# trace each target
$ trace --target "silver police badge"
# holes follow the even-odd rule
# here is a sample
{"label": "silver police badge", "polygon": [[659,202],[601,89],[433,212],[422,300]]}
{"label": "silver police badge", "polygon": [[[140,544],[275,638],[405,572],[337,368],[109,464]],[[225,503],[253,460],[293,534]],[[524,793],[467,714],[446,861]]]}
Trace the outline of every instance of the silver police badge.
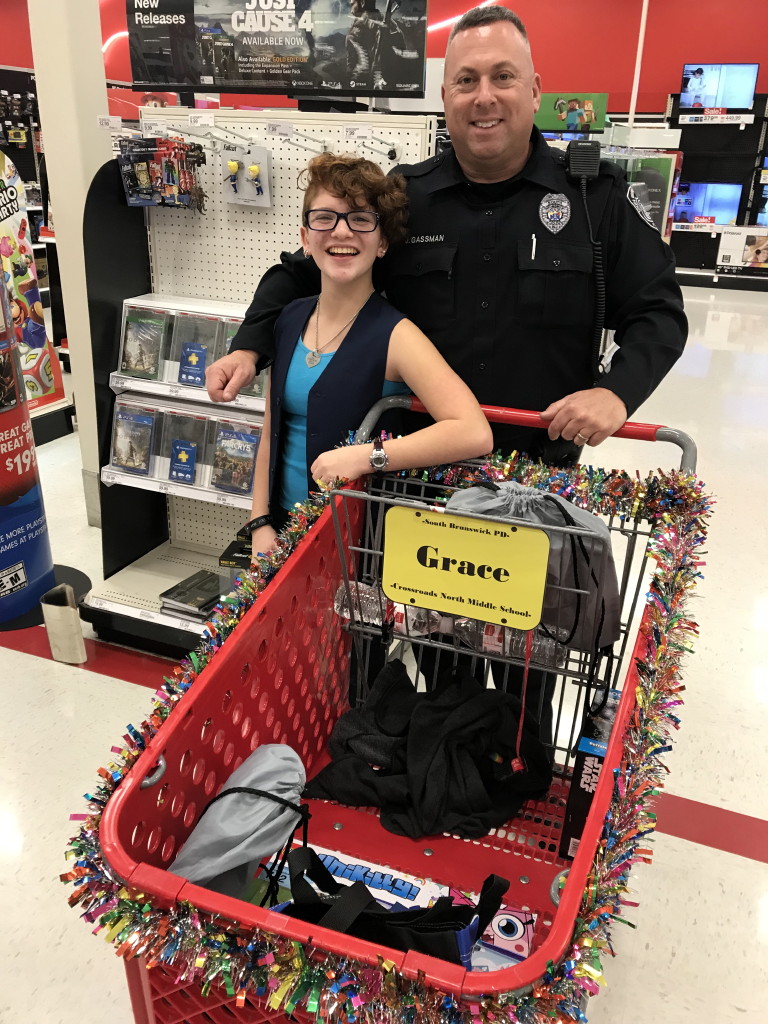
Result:
{"label": "silver police badge", "polygon": [[571,213],[570,200],[563,194],[555,194],[549,193],[540,201],[539,214],[541,222],[552,234],[558,234],[570,219]]}
{"label": "silver police badge", "polygon": [[635,192],[632,186],[630,185],[627,192],[627,197],[630,203],[646,223],[655,230],[658,231],[658,227],[651,217],[647,209]]}

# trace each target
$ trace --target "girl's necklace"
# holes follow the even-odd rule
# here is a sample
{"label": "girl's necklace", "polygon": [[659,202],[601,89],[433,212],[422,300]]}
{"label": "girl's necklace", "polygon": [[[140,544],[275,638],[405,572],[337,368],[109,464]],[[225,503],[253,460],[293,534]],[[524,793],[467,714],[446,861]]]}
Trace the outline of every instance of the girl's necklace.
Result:
{"label": "girl's necklace", "polygon": [[305,360],[307,367],[312,368],[318,365],[320,361],[320,353],[330,346],[342,333],[350,327],[364,307],[370,297],[370,294],[363,304],[343,327],[328,341],[321,348],[318,343],[319,339],[319,315],[320,297],[318,296],[315,312],[316,319],[315,326],[315,346],[314,350],[309,350],[306,355]]}

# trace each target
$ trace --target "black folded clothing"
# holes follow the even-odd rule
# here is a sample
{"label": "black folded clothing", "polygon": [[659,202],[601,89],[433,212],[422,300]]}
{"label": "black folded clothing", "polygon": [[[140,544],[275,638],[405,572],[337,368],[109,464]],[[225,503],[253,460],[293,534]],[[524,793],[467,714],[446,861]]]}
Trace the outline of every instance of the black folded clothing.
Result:
{"label": "black folded clothing", "polygon": [[364,705],[341,716],[328,743],[333,761],[306,785],[305,797],[334,800],[350,806],[380,806],[382,826],[393,833],[416,838],[448,832],[464,838],[478,838],[512,818],[527,799],[546,793],[552,777],[548,752],[538,738],[536,721],[526,711],[520,745],[521,766],[516,763],[521,704],[514,695],[486,688],[461,667],[441,677],[435,691],[418,693],[401,662],[394,660],[380,672]]}

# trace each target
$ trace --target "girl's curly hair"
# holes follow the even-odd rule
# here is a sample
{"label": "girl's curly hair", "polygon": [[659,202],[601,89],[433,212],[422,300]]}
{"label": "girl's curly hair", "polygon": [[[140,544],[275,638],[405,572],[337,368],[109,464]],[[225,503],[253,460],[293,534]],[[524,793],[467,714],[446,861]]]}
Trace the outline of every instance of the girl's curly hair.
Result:
{"label": "girl's curly hair", "polygon": [[303,213],[310,209],[317,193],[323,190],[348,202],[351,207],[371,208],[379,214],[382,236],[392,246],[405,240],[408,209],[408,200],[405,188],[405,179],[400,175],[385,175],[381,168],[372,161],[353,155],[337,155],[330,153],[323,153],[313,158],[299,176],[299,186],[305,188]]}

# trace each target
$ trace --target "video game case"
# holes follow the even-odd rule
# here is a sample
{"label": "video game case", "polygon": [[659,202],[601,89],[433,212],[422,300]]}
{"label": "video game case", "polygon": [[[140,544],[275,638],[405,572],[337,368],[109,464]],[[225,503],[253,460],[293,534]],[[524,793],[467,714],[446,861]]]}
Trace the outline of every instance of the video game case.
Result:
{"label": "video game case", "polygon": [[163,435],[161,454],[169,459],[168,478],[174,482],[191,485],[195,483],[199,466],[206,461],[207,449],[207,440],[211,421],[205,417],[169,412],[164,415]]}
{"label": "video game case", "polygon": [[227,586],[227,584],[218,573],[210,570],[200,570],[159,594],[162,606],[168,609],[199,615],[211,609],[218,602]]}
{"label": "video game case", "polygon": [[120,368],[122,372],[131,376],[144,379],[159,379],[161,363],[164,355],[164,345],[169,314],[163,311],[137,307],[126,307],[123,329],[123,336],[120,361]]}
{"label": "video game case", "polygon": [[236,540],[229,544],[225,550],[219,557],[219,565],[223,567],[241,569],[249,569],[251,564],[251,557],[252,549],[250,543],[246,544],[240,541]]}
{"label": "video game case", "polygon": [[220,318],[198,314],[179,312],[174,316],[173,341],[173,360],[179,363],[177,382],[186,386],[205,387],[205,369],[220,356],[220,343],[222,322]]}
{"label": "video game case", "polygon": [[[262,370],[254,379],[250,386],[240,390],[240,395],[257,398],[265,398],[268,375],[269,370]],[[223,346],[224,354],[228,354],[230,350],[232,342],[242,323],[240,319],[226,318],[223,320],[224,328],[224,344]]]}
{"label": "video game case", "polygon": [[244,424],[229,422],[219,422],[215,439],[211,485],[218,489],[244,495],[252,492],[255,461],[260,438],[259,430]]}
{"label": "video game case", "polygon": [[112,466],[130,473],[145,475],[151,475],[153,461],[154,435],[159,412],[154,409],[118,403],[115,408],[112,447]]}

